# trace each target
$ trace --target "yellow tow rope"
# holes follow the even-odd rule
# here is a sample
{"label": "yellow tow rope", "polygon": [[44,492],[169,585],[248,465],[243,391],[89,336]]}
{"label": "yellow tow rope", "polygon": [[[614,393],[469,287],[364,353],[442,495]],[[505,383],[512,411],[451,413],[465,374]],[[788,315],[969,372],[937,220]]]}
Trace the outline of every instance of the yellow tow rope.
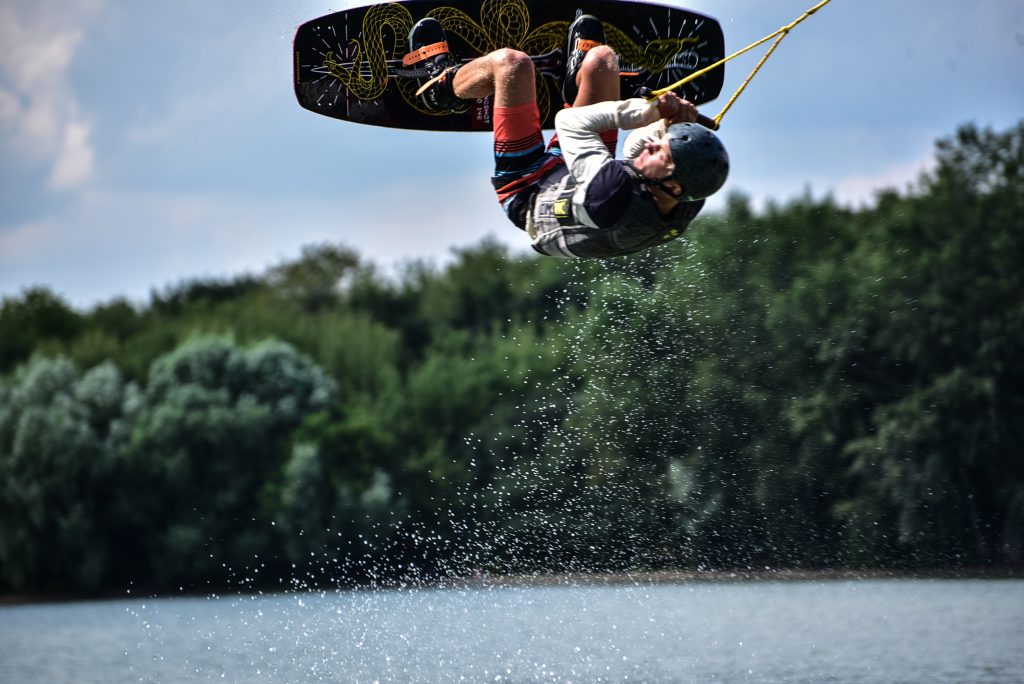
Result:
{"label": "yellow tow rope", "polygon": [[727,62],[774,38],[777,39],[717,115],[711,119],[701,120],[704,124],[713,129],[717,130],[723,117],[750,82],[781,42],[792,29],[832,0],[822,0],[791,23],[738,51],[707,67],[693,73],[679,81],[667,87],[652,91],[649,101],[655,100],[662,95],[675,90],[689,82],[723,65]]}

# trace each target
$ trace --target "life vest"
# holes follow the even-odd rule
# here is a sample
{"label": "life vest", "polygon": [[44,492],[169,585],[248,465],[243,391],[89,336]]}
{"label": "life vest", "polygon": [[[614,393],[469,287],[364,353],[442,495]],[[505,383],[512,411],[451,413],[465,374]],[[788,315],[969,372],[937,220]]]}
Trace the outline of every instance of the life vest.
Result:
{"label": "life vest", "polygon": [[532,239],[534,249],[544,255],[567,258],[609,258],[637,252],[680,237],[703,206],[703,200],[678,204],[667,218],[662,216],[654,198],[646,188],[643,177],[627,163],[620,161],[608,162],[622,165],[631,186],[622,195],[622,211],[610,224],[598,228],[583,222],[581,208],[574,201],[578,188],[578,184],[565,165],[558,167],[540,181],[527,217],[526,228]]}

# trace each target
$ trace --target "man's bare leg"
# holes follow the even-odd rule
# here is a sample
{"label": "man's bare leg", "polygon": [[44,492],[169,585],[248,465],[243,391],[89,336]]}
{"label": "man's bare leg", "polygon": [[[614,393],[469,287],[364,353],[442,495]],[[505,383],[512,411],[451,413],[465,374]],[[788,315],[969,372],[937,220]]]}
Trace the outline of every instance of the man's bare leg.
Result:
{"label": "man's bare leg", "polygon": [[514,107],[536,101],[535,73],[533,63],[529,56],[522,52],[506,48],[488,54],[472,61],[460,68],[456,74],[453,85],[455,93],[459,98],[469,100],[494,95],[494,107]]}
{"label": "man's bare leg", "polygon": [[[455,93],[460,99],[469,100],[493,96],[495,107],[513,107],[531,102],[536,100],[535,70],[531,58],[523,52],[506,48],[485,55],[461,67],[456,74],[453,85]],[[593,47],[588,53],[577,75],[578,94],[573,106],[581,106],[598,102],[617,100],[620,96],[618,61],[617,55],[608,45]]]}
{"label": "man's bare leg", "polygon": [[600,45],[589,50],[577,74],[578,94],[572,106],[582,106],[607,101],[620,100],[620,82],[618,58],[613,49],[606,45]]}

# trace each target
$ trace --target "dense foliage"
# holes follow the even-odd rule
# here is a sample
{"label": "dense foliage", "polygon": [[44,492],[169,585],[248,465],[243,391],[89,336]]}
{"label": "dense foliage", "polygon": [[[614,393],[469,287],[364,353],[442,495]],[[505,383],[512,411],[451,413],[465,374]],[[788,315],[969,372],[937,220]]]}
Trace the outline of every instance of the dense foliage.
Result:
{"label": "dense foliage", "polygon": [[384,276],[346,250],[324,244],[258,277],[188,282],[155,295],[144,308],[118,300],[81,313],[44,288],[2,301],[0,324],[0,591],[85,591],[321,582],[414,580],[484,571],[769,567],[920,567],[1021,564],[1024,511],[1024,269],[1024,128],[1022,124],[1002,134],[967,126],[939,145],[935,167],[907,192],[886,191],[869,207],[853,209],[809,197],[756,212],[738,195],[722,215],[699,219],[686,240],[628,259],[580,263],[514,256],[488,242],[463,252],[443,271],[415,264],[399,276]]}

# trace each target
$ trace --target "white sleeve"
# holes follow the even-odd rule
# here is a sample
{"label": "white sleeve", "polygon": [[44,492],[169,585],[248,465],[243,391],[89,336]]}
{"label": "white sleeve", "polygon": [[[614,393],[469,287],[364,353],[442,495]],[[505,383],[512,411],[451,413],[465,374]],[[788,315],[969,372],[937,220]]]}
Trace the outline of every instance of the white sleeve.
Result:
{"label": "white sleeve", "polygon": [[658,121],[638,129],[633,130],[628,136],[624,142],[623,147],[623,154],[626,159],[635,159],[644,150],[647,143],[660,141],[664,137],[667,132],[664,119],[659,119]]}
{"label": "white sleeve", "polygon": [[561,149],[571,173],[579,184],[586,184],[604,163],[613,158],[600,136],[602,132],[618,129],[630,130],[656,122],[660,117],[657,107],[640,97],[627,100],[602,102],[591,105],[563,109],[555,116],[555,124]]}

